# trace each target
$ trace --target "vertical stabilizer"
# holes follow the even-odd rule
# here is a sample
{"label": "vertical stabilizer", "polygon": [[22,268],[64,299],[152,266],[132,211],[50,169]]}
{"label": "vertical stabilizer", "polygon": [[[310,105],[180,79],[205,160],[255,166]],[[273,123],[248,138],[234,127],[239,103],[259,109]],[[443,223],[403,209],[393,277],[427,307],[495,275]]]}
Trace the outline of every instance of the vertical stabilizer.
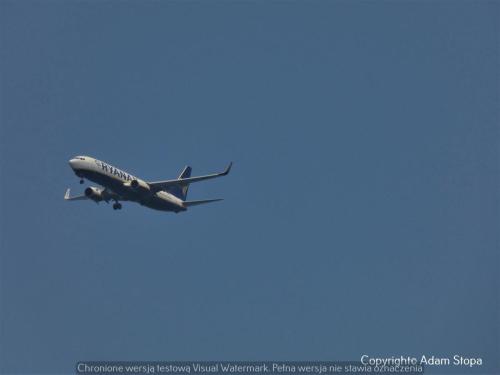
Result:
{"label": "vertical stabilizer", "polygon": [[[174,195],[184,201],[186,200],[189,186],[189,184],[185,184],[187,185],[180,185],[172,186],[168,188],[168,192]],[[190,166],[186,166],[181,173],[178,178],[178,179],[182,179],[189,178],[191,175],[192,169]]]}

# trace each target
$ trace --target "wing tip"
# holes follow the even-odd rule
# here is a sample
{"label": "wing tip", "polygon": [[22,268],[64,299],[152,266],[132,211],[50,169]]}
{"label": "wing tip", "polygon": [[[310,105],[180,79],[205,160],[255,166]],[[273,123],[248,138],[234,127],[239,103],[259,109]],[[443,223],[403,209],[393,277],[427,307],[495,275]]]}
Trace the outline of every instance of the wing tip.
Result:
{"label": "wing tip", "polygon": [[228,166],[227,166],[225,170],[222,174],[222,175],[226,176],[225,175],[229,174],[230,171],[232,167],[233,162],[231,161]]}

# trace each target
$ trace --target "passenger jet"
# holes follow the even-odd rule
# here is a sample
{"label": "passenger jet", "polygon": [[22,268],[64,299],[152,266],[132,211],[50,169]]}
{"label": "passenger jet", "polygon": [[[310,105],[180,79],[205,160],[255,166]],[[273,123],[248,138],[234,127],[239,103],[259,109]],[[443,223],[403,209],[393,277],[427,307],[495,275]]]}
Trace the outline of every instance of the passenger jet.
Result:
{"label": "passenger jet", "polygon": [[223,199],[194,200],[186,201],[189,184],[227,175],[230,171],[232,164],[231,162],[223,172],[201,176],[191,177],[191,167],[186,166],[177,179],[149,182],[142,180],[109,164],[88,156],[76,156],[69,161],[70,167],[80,179],[80,184],[84,183],[85,178],[104,187],[87,187],[82,195],[71,197],[69,187],[66,191],[64,199],[69,201],[78,200],[91,200],[97,203],[104,201],[108,203],[114,200],[113,209],[117,210],[122,208],[120,201],[133,201],[150,208],[162,211],[172,211],[176,213],[184,211],[189,207],[222,200]]}

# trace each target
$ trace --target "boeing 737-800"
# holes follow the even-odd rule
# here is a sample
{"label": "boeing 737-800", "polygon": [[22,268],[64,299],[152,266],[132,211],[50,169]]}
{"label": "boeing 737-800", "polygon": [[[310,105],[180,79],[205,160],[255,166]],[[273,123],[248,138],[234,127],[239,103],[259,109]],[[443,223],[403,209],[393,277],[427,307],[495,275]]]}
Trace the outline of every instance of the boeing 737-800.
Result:
{"label": "boeing 737-800", "polygon": [[80,179],[81,185],[87,179],[104,187],[87,187],[83,195],[71,197],[69,187],[66,191],[64,199],[69,201],[89,199],[97,203],[101,201],[114,201],[113,209],[117,210],[122,208],[120,201],[133,201],[156,210],[177,212],[186,211],[188,207],[223,200],[221,199],[198,200],[190,201],[186,200],[189,184],[200,181],[227,175],[231,168],[232,162],[223,172],[201,176],[191,177],[191,167],[186,166],[177,179],[151,182],[147,182],[104,162],[88,156],[76,156],[69,161],[70,167]]}

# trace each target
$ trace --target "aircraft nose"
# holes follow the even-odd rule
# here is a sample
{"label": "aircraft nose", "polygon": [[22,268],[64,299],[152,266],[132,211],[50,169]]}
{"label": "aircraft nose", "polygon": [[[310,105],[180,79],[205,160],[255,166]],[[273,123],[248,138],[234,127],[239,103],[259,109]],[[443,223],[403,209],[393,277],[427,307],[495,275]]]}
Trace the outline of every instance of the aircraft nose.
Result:
{"label": "aircraft nose", "polygon": [[76,159],[72,158],[74,159],[70,159],[68,163],[69,163],[70,167],[74,169],[75,163],[76,165]]}

